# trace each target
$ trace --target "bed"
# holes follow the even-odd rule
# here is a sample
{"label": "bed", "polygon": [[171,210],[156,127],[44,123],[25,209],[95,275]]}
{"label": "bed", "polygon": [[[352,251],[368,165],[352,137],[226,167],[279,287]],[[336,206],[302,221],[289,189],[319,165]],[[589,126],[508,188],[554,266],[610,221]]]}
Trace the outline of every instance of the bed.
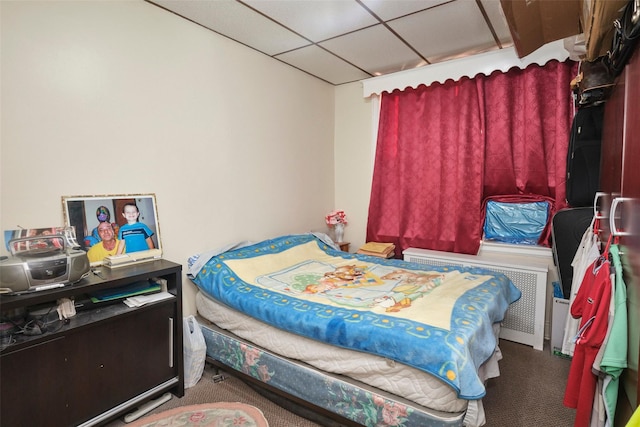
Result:
{"label": "bed", "polygon": [[486,269],[476,268],[430,266],[343,252],[325,234],[309,233],[279,237],[253,244],[242,243],[196,255],[190,259],[188,275],[198,288],[196,303],[207,345],[207,358],[222,366],[236,371],[300,401],[304,401],[354,425],[379,426],[481,426],[484,422],[482,403],[485,380],[498,375],[497,362],[501,357],[497,338],[500,324],[510,304],[520,299],[520,292],[506,276]]}

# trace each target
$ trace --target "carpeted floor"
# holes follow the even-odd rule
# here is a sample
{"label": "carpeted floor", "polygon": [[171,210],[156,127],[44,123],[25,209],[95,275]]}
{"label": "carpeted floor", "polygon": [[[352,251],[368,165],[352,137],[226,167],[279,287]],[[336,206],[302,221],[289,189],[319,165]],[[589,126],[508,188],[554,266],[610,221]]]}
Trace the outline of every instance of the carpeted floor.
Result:
{"label": "carpeted floor", "polygon": [[501,339],[500,346],[503,353],[503,360],[499,363],[501,376],[487,382],[487,394],[483,400],[485,409],[488,427],[569,427],[574,426],[575,410],[564,407],[562,403],[571,361],[550,354],[549,342],[545,342],[544,351],[538,351],[526,346]]}
{"label": "carpeted floor", "polygon": [[[504,359],[500,362],[501,376],[488,382],[484,404],[488,427],[573,427],[575,411],[564,407],[562,401],[570,365],[570,361],[550,354],[547,341],[544,351],[537,351],[527,346],[503,340],[500,344]],[[245,403],[258,407],[263,412],[271,427],[308,427],[327,426],[336,427],[336,423],[329,423],[325,420],[319,419],[314,422],[300,416],[272,402],[238,379],[227,375],[225,381],[213,383],[213,368],[207,367],[199,383],[185,392],[185,396],[180,399],[174,397],[169,401],[150,413],[158,413],[175,407],[210,402],[224,401]],[[107,427],[122,427],[128,425],[120,419],[109,423]],[[281,405],[294,409],[287,402]]]}
{"label": "carpeted floor", "polygon": [[[207,365],[200,381],[193,387],[185,390],[185,395],[181,398],[174,397],[148,414],[154,414],[177,407],[212,402],[240,402],[255,406],[261,410],[268,421],[270,427],[316,427],[320,425],[295,414],[265,398],[239,379],[225,374],[225,379],[221,382],[214,383],[213,378],[215,374],[214,369]],[[122,427],[127,425],[121,418],[107,424],[107,427]]]}

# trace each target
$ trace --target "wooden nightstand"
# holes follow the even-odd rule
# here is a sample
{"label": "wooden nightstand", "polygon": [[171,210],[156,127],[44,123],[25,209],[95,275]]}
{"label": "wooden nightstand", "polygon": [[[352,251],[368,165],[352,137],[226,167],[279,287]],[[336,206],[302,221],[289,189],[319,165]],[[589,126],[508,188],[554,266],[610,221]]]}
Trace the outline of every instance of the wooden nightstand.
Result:
{"label": "wooden nightstand", "polygon": [[342,251],[349,252],[349,250],[350,242],[337,242],[338,245]]}

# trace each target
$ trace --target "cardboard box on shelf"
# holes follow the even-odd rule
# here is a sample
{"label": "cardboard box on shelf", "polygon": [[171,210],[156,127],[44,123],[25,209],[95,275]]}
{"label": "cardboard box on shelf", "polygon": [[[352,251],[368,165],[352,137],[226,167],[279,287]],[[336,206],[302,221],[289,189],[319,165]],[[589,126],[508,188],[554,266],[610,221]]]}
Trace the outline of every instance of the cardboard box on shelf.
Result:
{"label": "cardboard box on shelf", "polygon": [[611,49],[614,32],[614,21],[621,16],[623,7],[628,3],[628,0],[583,0],[583,9],[581,15],[581,23],[583,28],[587,52],[586,53],[586,60],[592,61],[606,54]]}
{"label": "cardboard box on shelf", "polygon": [[501,0],[502,8],[513,39],[517,54],[521,58],[533,52],[545,44],[582,33],[580,18],[582,11],[581,0],[548,1],[544,0]]}

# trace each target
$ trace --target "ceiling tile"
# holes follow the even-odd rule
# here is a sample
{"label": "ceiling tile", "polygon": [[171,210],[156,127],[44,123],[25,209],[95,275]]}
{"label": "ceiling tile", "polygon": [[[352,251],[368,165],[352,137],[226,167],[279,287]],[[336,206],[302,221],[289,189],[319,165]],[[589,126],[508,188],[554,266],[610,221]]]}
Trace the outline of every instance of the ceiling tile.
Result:
{"label": "ceiling tile", "polygon": [[[468,52],[469,50],[478,51],[486,50],[497,47],[495,41],[480,10],[473,1],[460,1],[448,3],[422,12],[387,22],[391,28],[431,62],[437,62],[444,57],[449,57]],[[470,3],[474,7],[469,7]]]}
{"label": "ceiling tile", "polygon": [[347,82],[352,82],[371,77],[370,75],[354,67],[317,46],[313,45],[308,47],[285,53],[281,55],[277,55],[276,58],[295,67],[305,71],[322,79],[333,84],[341,84]]}
{"label": "ceiling tile", "polygon": [[384,21],[393,19],[420,11],[451,1],[452,0],[406,0],[400,1],[378,0],[362,0],[362,3]]}
{"label": "ceiling tile", "polygon": [[405,44],[391,33],[384,25],[380,24],[320,43],[321,46],[333,52],[340,57],[373,75],[379,75],[391,72],[413,68],[426,64],[418,55]]}
{"label": "ceiling tile", "polygon": [[509,28],[500,4],[500,0],[480,0],[495,31],[497,36],[502,44],[502,47],[511,46],[513,44]]}
{"label": "ceiling tile", "polygon": [[271,17],[285,26],[312,41],[317,42],[378,23],[376,19],[355,1],[335,0],[314,0],[280,1],[246,0],[247,4]]}
{"label": "ceiling tile", "polygon": [[271,56],[272,55],[310,44],[308,41],[269,19],[233,0],[198,1],[154,0],[154,3],[173,11],[178,14],[216,32]]}

